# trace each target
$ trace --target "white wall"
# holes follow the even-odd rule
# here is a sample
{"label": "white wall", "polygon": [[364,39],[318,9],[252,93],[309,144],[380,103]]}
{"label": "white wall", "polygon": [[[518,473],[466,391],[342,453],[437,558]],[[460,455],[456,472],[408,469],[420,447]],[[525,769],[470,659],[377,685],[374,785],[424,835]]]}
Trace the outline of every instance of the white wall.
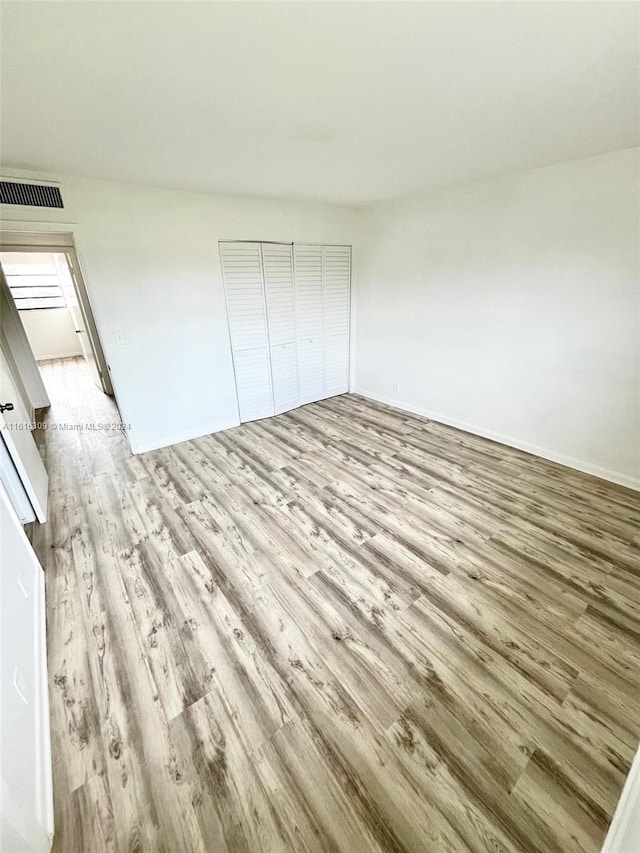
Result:
{"label": "white wall", "polygon": [[[637,151],[626,151],[444,190],[419,199],[381,204],[361,212],[331,206],[183,193],[60,176],[66,209],[47,212],[19,207],[0,207],[3,228],[73,231],[124,420],[131,421],[133,447],[141,451],[233,425],[238,419],[217,243],[220,238],[353,243],[356,275],[356,390],[640,488],[640,418]],[[126,344],[118,347],[113,332],[124,330]]]}
{"label": "white wall", "polygon": [[638,244],[638,150],[629,150],[448,189],[411,201],[379,204],[365,212],[357,289],[356,387],[360,392],[635,487],[640,488],[640,300]]}
{"label": "white wall", "polygon": [[65,357],[82,354],[68,308],[37,309],[19,312],[28,339],[37,360]]}
{"label": "white wall", "polygon": [[[52,229],[72,231],[123,418],[132,424],[130,439],[135,450],[143,451],[238,424],[238,416],[217,240],[238,239],[350,243],[355,237],[357,212],[334,206],[186,193],[59,176],[39,176],[62,182],[65,210],[55,211],[4,206],[0,210],[3,229]],[[117,346],[113,331],[123,331],[126,344]]]}

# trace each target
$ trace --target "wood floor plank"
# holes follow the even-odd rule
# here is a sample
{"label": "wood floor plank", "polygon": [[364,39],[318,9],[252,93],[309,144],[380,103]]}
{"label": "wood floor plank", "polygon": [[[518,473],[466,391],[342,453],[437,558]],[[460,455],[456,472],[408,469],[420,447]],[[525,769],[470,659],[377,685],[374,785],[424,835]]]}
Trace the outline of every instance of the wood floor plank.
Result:
{"label": "wood floor plank", "polygon": [[393,850],[396,842],[388,828],[382,826],[379,818],[372,820],[371,806],[359,798],[344,796],[346,778],[342,767],[334,751],[328,748],[320,730],[309,724],[297,720],[290,723],[273,737],[260,751],[256,758],[257,771],[265,787],[271,794],[273,805],[288,836],[287,849],[301,849],[311,851],[351,850],[357,853]]}
{"label": "wood floor plank", "polygon": [[[482,729],[473,733],[460,726],[460,712],[457,706],[453,714],[447,714],[440,705],[432,708],[424,704],[409,707],[389,731],[389,735],[409,773],[421,780],[432,779],[428,795],[459,829],[464,841],[464,849],[481,851],[490,850],[522,850],[563,853],[554,832],[531,810],[505,796],[515,783],[511,778],[504,779],[505,767],[509,760],[500,749],[492,753],[482,749],[477,736],[482,735],[485,745],[496,748],[495,740]],[[530,759],[525,750],[517,767],[517,780],[525,771]],[[465,800],[468,808],[462,813],[451,804]]]}
{"label": "wood floor plank", "polygon": [[79,358],[42,364],[53,405],[37,438],[50,475],[50,522],[29,532],[45,569],[56,831],[53,853],[321,853],[596,852],[601,844],[640,737],[640,494],[458,430],[351,394],[332,398],[278,416],[133,457],[123,431],[52,427],[121,420],[112,401],[93,387]]}
{"label": "wood floor plank", "polygon": [[579,673],[578,669],[554,651],[554,644],[550,642],[545,644],[531,631],[522,614],[515,609],[511,610],[493,597],[486,596],[479,600],[476,591],[476,585],[470,585],[453,576],[431,578],[423,595],[433,606],[480,639],[485,647],[505,659],[529,681],[561,702],[570,691]]}
{"label": "wood floor plank", "polygon": [[56,811],[55,824],[59,832],[66,838],[70,849],[81,850],[96,850],[114,853],[118,850],[115,829],[115,818],[110,794],[104,772],[89,779],[66,797],[65,812],[62,816]]}

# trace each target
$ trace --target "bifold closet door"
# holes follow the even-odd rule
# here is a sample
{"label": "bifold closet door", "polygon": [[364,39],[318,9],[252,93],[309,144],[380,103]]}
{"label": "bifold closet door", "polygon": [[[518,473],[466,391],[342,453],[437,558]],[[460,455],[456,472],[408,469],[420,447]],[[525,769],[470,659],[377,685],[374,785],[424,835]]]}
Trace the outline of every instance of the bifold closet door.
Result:
{"label": "bifold closet door", "polygon": [[292,244],[262,243],[262,255],[267,311],[274,409],[275,415],[299,406],[296,334],[296,311]]}
{"label": "bifold closet door", "polygon": [[239,410],[240,420],[244,422],[274,415],[269,352],[269,344],[262,267],[261,248],[260,243],[222,242],[220,249]]}
{"label": "bifold closet door", "polygon": [[322,245],[302,244],[294,244],[295,284],[297,324],[297,349],[299,402],[300,406],[324,398],[324,363],[323,324],[323,249]]}
{"label": "bifold closet door", "polygon": [[350,280],[351,276],[351,247],[326,245],[323,249],[324,319],[324,397],[348,393],[349,383]]}
{"label": "bifold closet door", "polygon": [[240,418],[244,422],[285,412],[298,406],[347,392],[349,384],[349,327],[351,250],[349,246],[305,244],[222,242],[220,248]]}

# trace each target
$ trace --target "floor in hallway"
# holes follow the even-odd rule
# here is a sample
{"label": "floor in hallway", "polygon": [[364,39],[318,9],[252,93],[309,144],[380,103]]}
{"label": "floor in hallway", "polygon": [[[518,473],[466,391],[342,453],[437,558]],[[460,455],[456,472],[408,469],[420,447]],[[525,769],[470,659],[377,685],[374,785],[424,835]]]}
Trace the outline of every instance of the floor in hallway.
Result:
{"label": "floor in hallway", "polygon": [[[57,853],[148,853],[451,851],[598,851],[640,737],[640,494],[427,420],[348,395],[310,405],[277,417],[134,457],[122,431],[45,429],[43,448],[50,477],[50,520],[34,537],[46,574]],[[119,421],[114,404],[90,384],[80,361],[46,363],[45,380],[54,401],[49,424]]]}

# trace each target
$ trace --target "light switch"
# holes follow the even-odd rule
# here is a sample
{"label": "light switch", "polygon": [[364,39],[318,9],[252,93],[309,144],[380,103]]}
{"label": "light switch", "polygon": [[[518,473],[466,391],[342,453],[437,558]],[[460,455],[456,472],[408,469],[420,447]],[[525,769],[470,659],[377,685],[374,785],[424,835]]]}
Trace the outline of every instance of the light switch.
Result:
{"label": "light switch", "polygon": [[120,329],[118,330],[114,330],[113,334],[116,344],[121,346],[126,344],[126,342],[124,330]]}

